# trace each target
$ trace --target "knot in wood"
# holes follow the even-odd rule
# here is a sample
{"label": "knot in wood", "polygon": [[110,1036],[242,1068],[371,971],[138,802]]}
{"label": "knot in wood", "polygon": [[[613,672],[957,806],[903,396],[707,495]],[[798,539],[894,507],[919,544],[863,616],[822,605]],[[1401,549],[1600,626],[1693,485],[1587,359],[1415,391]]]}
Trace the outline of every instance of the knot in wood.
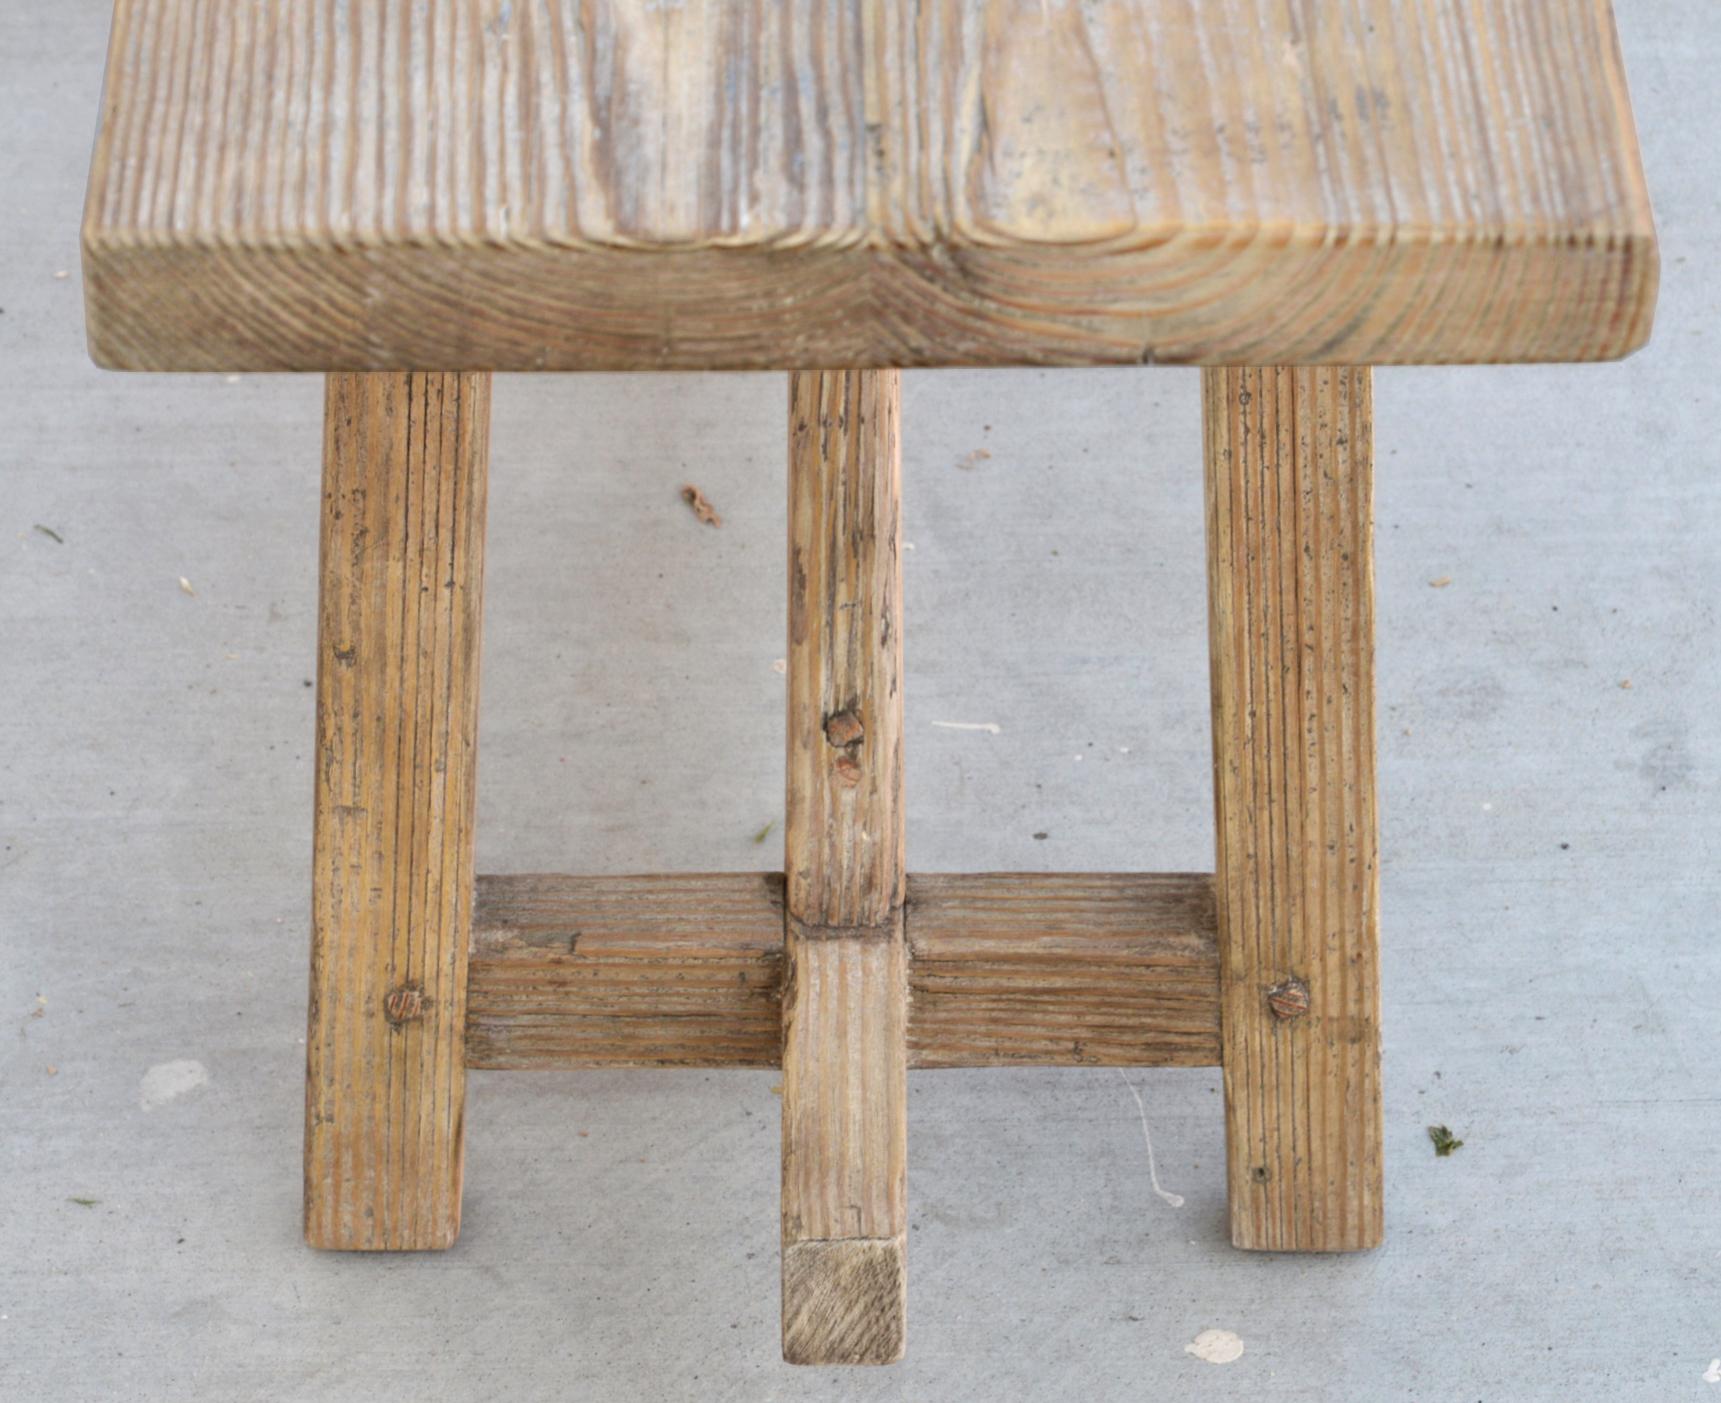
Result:
{"label": "knot in wood", "polygon": [[858,785],[862,776],[862,769],[859,763],[849,755],[845,754],[837,759],[834,767],[836,776],[841,783],[848,786]]}
{"label": "knot in wood", "polygon": [[852,710],[844,710],[827,717],[824,726],[824,732],[828,743],[837,748],[846,748],[860,741],[864,735],[864,726]]}
{"label": "knot in wood", "polygon": [[1291,978],[1273,986],[1267,992],[1267,1002],[1273,1014],[1280,1020],[1290,1020],[1306,1014],[1310,1006],[1310,995],[1307,985],[1299,979]]}
{"label": "knot in wood", "polygon": [[423,990],[418,984],[408,983],[393,988],[386,994],[383,1006],[385,1017],[390,1024],[397,1026],[422,1018],[424,1006]]}

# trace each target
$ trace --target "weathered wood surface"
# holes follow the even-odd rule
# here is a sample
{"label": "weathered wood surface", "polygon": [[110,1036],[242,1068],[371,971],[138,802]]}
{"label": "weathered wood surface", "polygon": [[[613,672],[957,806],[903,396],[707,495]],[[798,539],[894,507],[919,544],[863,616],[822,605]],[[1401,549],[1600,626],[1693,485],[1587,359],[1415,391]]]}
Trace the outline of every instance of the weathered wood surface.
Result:
{"label": "weathered wood surface", "polygon": [[[781,874],[624,876],[478,876],[468,986],[467,1066],[490,1069],[605,1067],[773,1067],[781,1064],[784,917]],[[1213,1066],[1219,1063],[1218,963],[1212,877],[1201,875],[1091,874],[909,874],[905,910],[909,995],[909,1067],[1066,1066]]]}
{"label": "weathered wood surface", "polygon": [[632,1066],[770,1067],[781,1064],[784,913],[781,873],[618,877],[480,876],[477,882],[468,991],[467,1064],[473,1068]]}
{"label": "weathered wood surface", "polygon": [[892,370],[794,373],[790,387],[788,677],[785,851],[787,968],[783,994],[782,1337],[784,1358],[797,1364],[886,1363],[902,1356],[906,1314],[907,960],[903,931],[904,865],[900,523],[900,375]]}
{"label": "weathered wood surface", "polygon": [[1367,370],[1209,370],[1204,377],[1222,1014],[1231,1230],[1237,1246],[1274,1250],[1348,1251],[1378,1245],[1383,1231],[1373,653],[1371,373]]}
{"label": "weathered wood surface", "polygon": [[1096,874],[928,874],[909,877],[906,929],[910,955],[909,1060],[916,1067],[971,1067],[1005,1065],[1214,1065],[1218,1060],[1216,921],[1212,877],[1202,875]]}
{"label": "weathered wood surface", "polygon": [[340,1249],[424,1249],[450,1246],[459,1230],[463,1155],[465,1001],[471,891],[480,620],[490,384],[488,375],[361,374],[330,376],[327,384],[317,702],[312,955],[307,1060],[303,1230],[312,1246]]}
{"label": "weathered wood surface", "polygon": [[731,0],[230,5],[190,0],[118,0],[84,232],[91,351],[101,365],[141,369],[448,368],[522,370],[1171,362],[1244,364],[1595,359],[1623,355],[1648,337],[1658,269],[1655,237],[1608,0],[1239,0],[1223,5],[1174,0],[825,0],[770,6]]}
{"label": "weathered wood surface", "polygon": [[900,375],[887,372],[797,374],[790,377],[789,629],[785,867],[789,913],[803,924],[827,928],[876,928],[892,920],[904,896],[900,519]]}

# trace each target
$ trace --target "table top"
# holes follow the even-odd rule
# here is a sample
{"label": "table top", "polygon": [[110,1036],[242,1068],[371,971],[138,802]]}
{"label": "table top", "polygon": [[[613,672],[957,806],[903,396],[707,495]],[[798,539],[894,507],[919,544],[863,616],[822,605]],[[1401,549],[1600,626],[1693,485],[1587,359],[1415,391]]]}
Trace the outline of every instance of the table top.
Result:
{"label": "table top", "polygon": [[1655,234],[1608,0],[416,0],[118,0],[83,235],[91,354],[112,368],[189,370],[470,369],[519,370],[1143,363],[1402,363],[1608,359],[1648,338],[1659,273]]}

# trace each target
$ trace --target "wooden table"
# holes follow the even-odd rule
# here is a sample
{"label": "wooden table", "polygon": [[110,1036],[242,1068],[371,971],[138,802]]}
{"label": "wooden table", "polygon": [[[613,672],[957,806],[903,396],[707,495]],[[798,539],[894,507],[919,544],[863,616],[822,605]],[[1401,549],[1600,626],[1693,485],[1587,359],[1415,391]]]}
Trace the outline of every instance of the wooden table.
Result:
{"label": "wooden table", "polygon": [[[783,1349],[793,1362],[888,1362],[903,1352],[905,1313],[906,1072],[913,1066],[1222,1065],[1231,1233],[1239,1247],[1310,1252],[1370,1248],[1382,1237],[1371,509],[1373,365],[1614,359],[1647,340],[1657,285],[1657,245],[1608,0],[781,0],[303,0],[118,0],[84,233],[90,348],[100,365],[129,370],[313,371],[327,374],[304,1203],[307,1241],[337,1250],[447,1248],[459,1231],[465,1067],[783,1066]],[[1217,875],[908,874],[904,867],[898,373],[909,366],[1204,365]],[[756,875],[473,877],[478,656],[491,372],[672,369],[791,369],[787,809],[783,871]]]}

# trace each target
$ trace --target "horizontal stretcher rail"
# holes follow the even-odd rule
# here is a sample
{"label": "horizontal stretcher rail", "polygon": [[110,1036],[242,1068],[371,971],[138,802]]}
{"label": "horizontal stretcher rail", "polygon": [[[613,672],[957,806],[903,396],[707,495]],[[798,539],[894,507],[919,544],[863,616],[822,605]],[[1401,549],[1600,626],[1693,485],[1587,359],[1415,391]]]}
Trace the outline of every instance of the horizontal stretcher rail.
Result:
{"label": "horizontal stretcher rail", "polygon": [[[628,876],[481,876],[477,879],[467,999],[467,1066],[490,1069],[593,1067],[773,1067],[781,1064],[784,925],[783,876],[761,873]],[[922,1068],[1021,1065],[1213,1066],[1219,1064],[1219,977],[1213,878],[1204,874],[1019,874],[909,874],[905,914],[909,962],[909,1065]]]}

